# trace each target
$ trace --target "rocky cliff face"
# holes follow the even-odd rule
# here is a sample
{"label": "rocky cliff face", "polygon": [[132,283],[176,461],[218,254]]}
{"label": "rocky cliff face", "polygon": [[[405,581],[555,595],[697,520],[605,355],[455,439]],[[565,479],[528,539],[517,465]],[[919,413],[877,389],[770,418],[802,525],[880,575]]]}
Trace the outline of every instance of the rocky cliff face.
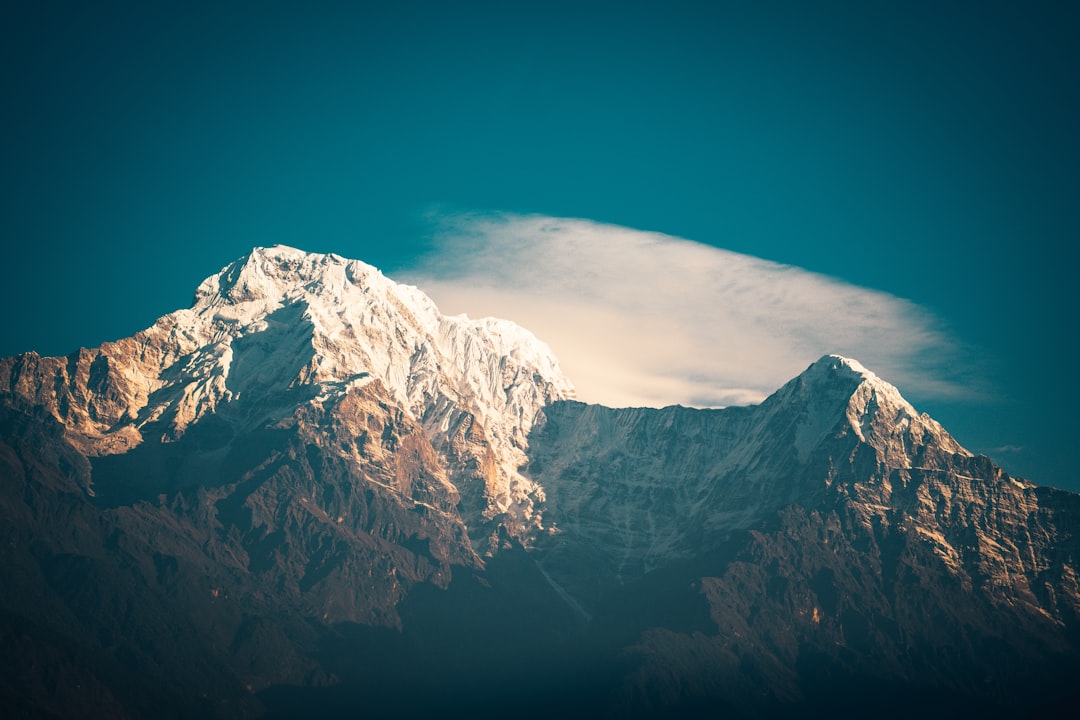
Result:
{"label": "rocky cliff face", "polygon": [[571,385],[544,344],[510,322],[443,316],[418,289],[395,284],[364,263],[280,247],[255,251],[201,283],[191,308],[167,315],[136,336],[57,359],[30,354],[0,360],[0,640],[5,650],[0,695],[17,716],[67,715],[76,707],[98,716],[287,716],[313,708],[402,713],[482,706],[524,715],[576,709],[661,716],[721,707],[731,714],[852,710],[872,696],[892,708],[1020,710],[1066,694],[1080,654],[1080,586],[1076,577],[1080,497],[1011,478],[984,458],[972,455],[887,383],[851,359],[825,356],[758,406],[719,410],[606,408],[573,402]]}

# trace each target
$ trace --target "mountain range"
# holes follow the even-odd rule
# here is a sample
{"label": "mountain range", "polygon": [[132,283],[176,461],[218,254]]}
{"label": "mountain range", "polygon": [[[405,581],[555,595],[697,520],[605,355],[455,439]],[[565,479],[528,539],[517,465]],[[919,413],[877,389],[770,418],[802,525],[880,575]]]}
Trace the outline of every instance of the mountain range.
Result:
{"label": "mountain range", "polygon": [[969,453],[936,421],[912,407],[895,388],[853,359],[825,355],[757,406],[723,408],[611,408],[581,403],[548,347],[511,321],[444,316],[419,289],[396,283],[363,262],[276,246],[256,249],[202,282],[191,303],[132,336],[57,358],[28,353],[0,360],[0,699],[7,717],[260,717],[457,714],[535,716],[570,710],[617,717],[738,717],[982,712],[1051,717],[1071,710],[1080,649],[1080,496],[1011,477],[985,457]]}

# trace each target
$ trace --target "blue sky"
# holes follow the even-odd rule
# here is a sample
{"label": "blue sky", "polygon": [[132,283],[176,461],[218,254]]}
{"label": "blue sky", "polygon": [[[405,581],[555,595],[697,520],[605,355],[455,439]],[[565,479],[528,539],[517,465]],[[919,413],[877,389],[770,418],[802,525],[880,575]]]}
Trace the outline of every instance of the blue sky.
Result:
{"label": "blue sky", "polygon": [[[1075,251],[1080,225],[1080,21],[1073,3],[828,2],[332,3],[67,3],[6,1],[0,11],[0,76],[5,104],[0,135],[0,223],[6,251],[0,293],[4,314],[0,356],[30,350],[56,355],[134,333],[165,312],[188,304],[198,281],[256,245],[284,244],[366,260],[396,275],[440,281],[440,267],[460,279],[469,267],[447,227],[457,218],[514,218],[512,228],[529,229],[521,218],[580,218],[579,228],[613,227],[660,233],[785,266],[899,303],[895,337],[916,339],[887,369],[859,357],[948,427],[961,443],[1038,482],[1080,490],[1071,457],[1078,429]],[[549,290],[576,301],[589,277],[631,276],[634,257],[620,249],[637,235],[629,231],[593,238],[588,260],[602,265]],[[772,355],[811,351],[808,344],[777,346]],[[785,356],[774,372],[817,359]],[[501,234],[511,249],[536,237]],[[708,292],[700,290],[681,304],[710,303]],[[678,287],[662,286],[673,308],[679,306]],[[757,288],[784,282],[765,273]],[[769,345],[753,334],[740,347]]]}

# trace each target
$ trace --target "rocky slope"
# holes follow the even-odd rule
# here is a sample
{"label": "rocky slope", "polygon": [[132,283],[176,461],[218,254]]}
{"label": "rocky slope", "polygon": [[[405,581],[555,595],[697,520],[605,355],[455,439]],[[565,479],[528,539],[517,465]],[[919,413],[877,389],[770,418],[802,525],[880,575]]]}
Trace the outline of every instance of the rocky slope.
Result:
{"label": "rocky slope", "polygon": [[0,360],[0,642],[4,650],[0,697],[10,716],[195,717],[286,717],[313,711],[407,715],[441,710],[542,715],[573,708],[623,716],[856,712],[868,702],[899,712],[1033,711],[1047,702],[1067,702],[1080,655],[1080,587],[1076,575],[1080,497],[1018,480],[964,449],[936,422],[912,408],[893,387],[851,359],[827,355],[758,406],[720,410],[606,408],[575,403],[571,385],[544,344],[510,322],[443,316],[418,289],[395,284],[364,263],[280,247],[256,250],[201,283],[191,308],[171,313],[133,337],[56,359],[29,354]]}
{"label": "rocky slope", "polygon": [[[542,410],[532,442],[529,472],[547,491],[546,513],[556,525],[537,553],[546,564],[581,567],[590,583],[615,587],[673,561],[685,559],[727,541],[734,532],[755,527],[765,517],[788,504],[816,507],[842,496],[867,528],[894,522],[896,510],[911,513],[928,539],[949,532],[937,547],[942,559],[959,567],[960,526],[950,526],[953,498],[969,509],[1005,502],[1017,523],[1034,510],[1034,486],[1011,478],[964,449],[934,420],[917,412],[893,387],[853,360],[827,355],[758,406],[700,411],[681,407],[617,409],[560,402]],[[1021,559],[1017,551],[1000,558],[984,543],[982,563],[1015,568]],[[979,498],[969,484],[987,483],[1000,489],[994,498]],[[568,551],[588,550],[590,557],[562,563],[557,559]],[[921,488],[917,501],[909,497],[908,486]],[[999,524],[994,531],[1012,535],[1013,527]]]}
{"label": "rocky slope", "polygon": [[1011,478],[985,458],[971,455],[929,417],[917,413],[893,387],[851,360],[830,355],[815,363],[759,406],[721,411],[697,411],[681,408],[619,410],[561,402],[545,409],[532,440],[531,473],[545,488],[558,532],[537,545],[535,555],[544,569],[600,627],[630,646],[636,664],[618,686],[626,710],[649,707],[661,714],[709,703],[751,715],[793,708],[849,711],[870,698],[937,716],[974,704],[1018,713],[1062,692],[1077,665],[1080,595],[1078,580],[1080,497]]}

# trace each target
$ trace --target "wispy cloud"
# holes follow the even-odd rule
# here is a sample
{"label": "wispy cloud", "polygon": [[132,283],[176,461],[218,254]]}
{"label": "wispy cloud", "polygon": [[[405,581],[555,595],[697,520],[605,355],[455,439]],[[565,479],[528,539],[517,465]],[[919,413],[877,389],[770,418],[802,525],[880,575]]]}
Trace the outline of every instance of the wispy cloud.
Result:
{"label": "wispy cloud", "polygon": [[1013,455],[1025,452],[1026,450],[1024,447],[1016,445],[1002,445],[1004,446],[993,447],[983,449],[980,451],[988,455]]}
{"label": "wispy cloud", "polygon": [[437,218],[436,249],[400,278],[419,286],[447,313],[505,317],[527,327],[552,347],[583,400],[616,406],[681,404],[696,406],[740,405],[759,401],[823,354],[837,353],[853,357],[905,391],[916,395],[957,396],[966,391],[948,371],[957,349],[928,312],[906,300],[803,270],[665,235],[575,219],[499,214],[452,214]]}

